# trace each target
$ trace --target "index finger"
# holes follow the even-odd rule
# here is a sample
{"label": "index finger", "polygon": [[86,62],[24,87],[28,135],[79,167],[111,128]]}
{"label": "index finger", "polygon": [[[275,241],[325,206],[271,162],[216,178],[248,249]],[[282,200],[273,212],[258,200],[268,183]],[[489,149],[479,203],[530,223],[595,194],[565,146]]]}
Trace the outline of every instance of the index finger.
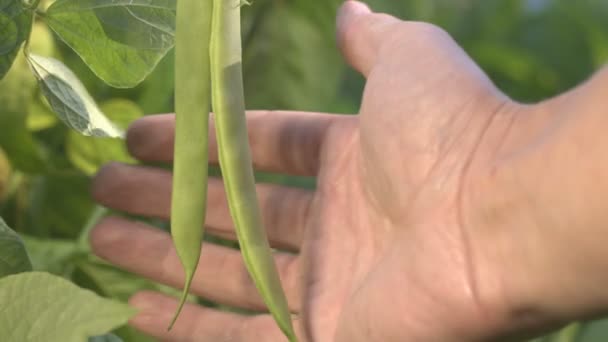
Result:
{"label": "index finger", "polygon": [[[255,170],[302,176],[313,176],[317,174],[327,135],[330,127],[347,116],[305,112],[275,111],[251,111],[247,113],[248,136]],[[143,117],[132,124],[127,133],[127,145],[131,154],[142,161],[155,162],[171,162],[173,157],[175,122],[173,113]],[[215,138],[215,129],[211,118],[210,129],[210,146],[209,159],[210,163],[218,163],[217,142]]]}

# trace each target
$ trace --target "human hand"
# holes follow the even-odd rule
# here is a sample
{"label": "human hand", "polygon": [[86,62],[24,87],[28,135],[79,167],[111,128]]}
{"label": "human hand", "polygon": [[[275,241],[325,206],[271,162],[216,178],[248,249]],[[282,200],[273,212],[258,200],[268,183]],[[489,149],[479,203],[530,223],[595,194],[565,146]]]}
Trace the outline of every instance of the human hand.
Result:
{"label": "human hand", "polygon": [[[478,218],[484,214],[476,192],[486,181],[486,157],[499,148],[515,117],[533,109],[514,103],[504,96],[446,33],[430,24],[401,21],[387,15],[371,13],[363,4],[347,0],[338,18],[338,41],[347,61],[368,78],[360,115],[352,116],[291,112],[250,112],[248,122],[255,169],[293,175],[317,176],[317,188],[313,191],[268,184],[257,185],[270,244],[286,251],[276,253],[276,261],[301,341],[472,341],[488,339],[529,325],[513,321],[510,290],[503,281],[509,265],[488,251],[496,237],[480,227]],[[133,296],[131,303],[142,310],[130,324],[151,335],[169,341],[280,341],[284,339],[268,314],[245,316],[188,304],[171,333],[165,330],[178,301],[160,294],[143,292]],[[125,219],[109,218],[100,223],[92,233],[92,246],[98,255],[124,269],[175,287],[183,286],[184,275],[168,234]],[[171,173],[158,168],[112,164],[105,167],[95,179],[94,196],[101,204],[130,213],[168,219],[170,212]],[[238,251],[207,243],[202,248],[201,264],[192,286],[193,293],[219,303],[240,308],[264,311],[264,306],[248,276]],[[130,128],[127,141],[130,152],[144,162],[171,162],[173,153],[174,123],[172,114],[141,119]],[[207,224],[208,233],[235,240],[221,180],[211,179],[209,185]],[[212,142],[211,161],[217,162],[216,146]],[[494,195],[491,187],[482,191],[485,197]]]}

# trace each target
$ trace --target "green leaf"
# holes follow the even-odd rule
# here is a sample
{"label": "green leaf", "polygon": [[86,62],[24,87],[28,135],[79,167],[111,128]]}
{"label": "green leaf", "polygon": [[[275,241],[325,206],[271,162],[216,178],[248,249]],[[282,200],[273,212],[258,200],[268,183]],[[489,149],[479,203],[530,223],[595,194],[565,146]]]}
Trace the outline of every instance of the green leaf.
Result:
{"label": "green leaf", "polygon": [[[2,218],[0,218],[0,278],[13,274],[30,271],[32,270],[32,266],[22,240],[17,233],[16,233],[6,225]],[[4,331],[1,328],[0,331]]]}
{"label": "green leaf", "polygon": [[77,260],[83,252],[79,250],[77,244],[73,240],[49,239],[38,238],[24,235],[23,240],[30,256],[34,271],[41,271],[63,276],[68,276],[74,268]]}
{"label": "green leaf", "polygon": [[[109,264],[94,258],[90,258],[82,261],[78,264],[78,271],[82,272],[83,277],[79,277],[79,284],[88,288],[93,289],[104,296],[122,301],[126,301],[137,292],[143,290],[147,290],[161,292],[175,297],[179,296],[180,291],[174,288],[156,283],[149,280],[117,268]],[[155,341],[142,333],[129,326],[125,326],[114,332],[126,341],[131,342],[150,342]],[[195,300],[196,296],[191,298]]]}
{"label": "green leaf", "polygon": [[94,208],[94,204],[89,193],[90,179],[76,172],[70,173],[60,173],[30,178],[28,200],[23,227],[26,234],[38,237],[65,238],[77,238],[89,219]]}
{"label": "green leaf", "polygon": [[0,0],[0,81],[7,74],[13,63],[24,41],[29,37],[31,29],[33,17],[33,12],[24,8],[21,0]]}
{"label": "green leaf", "polygon": [[93,336],[104,334],[126,323],[136,311],[122,303],[102,298],[90,291],[81,289],[64,279],[47,273],[29,272],[0,279],[0,302],[3,303],[0,327],[5,341],[26,341],[30,342],[45,341],[81,342]]}
{"label": "green leaf", "polygon": [[124,133],[116,127],[109,121],[98,107],[95,102],[73,72],[62,63],[55,59],[29,54],[28,60],[38,80],[43,93],[52,108],[59,117],[65,124],[86,136],[105,137],[122,138]]}
{"label": "green leaf", "polygon": [[115,0],[110,2],[103,0],[84,0],[78,1],[68,0],[56,3],[53,7],[54,12],[67,12],[93,10],[101,24],[107,36],[117,42],[137,48],[161,50],[169,49],[174,46],[176,10],[176,0]]}
{"label": "green leaf", "polygon": [[50,7],[44,17],[52,29],[80,56],[96,75],[110,85],[119,88],[134,87],[150,74],[157,64],[174,45],[175,13],[175,1],[167,0],[116,0],[112,1],[92,0],[58,0]]}
{"label": "green leaf", "polygon": [[[91,139],[83,136],[75,132],[69,132],[67,139],[67,153],[70,160],[76,167],[88,175],[94,175],[101,166],[111,161],[118,161],[126,163],[136,163],[136,160],[129,156],[123,141],[114,139]],[[128,100],[115,99],[107,102],[101,105],[103,111],[114,124],[121,129],[126,129],[130,123],[143,116],[142,110],[134,103]]]}

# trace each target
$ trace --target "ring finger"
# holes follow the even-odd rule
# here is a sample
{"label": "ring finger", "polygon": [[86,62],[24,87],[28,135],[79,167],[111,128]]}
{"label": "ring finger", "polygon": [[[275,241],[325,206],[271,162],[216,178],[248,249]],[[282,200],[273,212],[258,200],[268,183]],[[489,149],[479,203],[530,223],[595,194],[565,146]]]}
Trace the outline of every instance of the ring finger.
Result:
{"label": "ring finger", "polygon": [[[185,276],[169,234],[141,223],[115,217],[102,220],[91,233],[91,244],[95,253],[102,258],[126,270],[176,288],[183,288]],[[239,251],[231,248],[205,243],[201,251],[200,264],[192,284],[191,291],[197,295],[219,303],[251,310],[265,311],[266,307],[249,275]],[[300,302],[299,281],[299,260],[297,256],[286,253],[276,252],[275,260],[281,281],[286,294],[290,310],[298,312]]]}

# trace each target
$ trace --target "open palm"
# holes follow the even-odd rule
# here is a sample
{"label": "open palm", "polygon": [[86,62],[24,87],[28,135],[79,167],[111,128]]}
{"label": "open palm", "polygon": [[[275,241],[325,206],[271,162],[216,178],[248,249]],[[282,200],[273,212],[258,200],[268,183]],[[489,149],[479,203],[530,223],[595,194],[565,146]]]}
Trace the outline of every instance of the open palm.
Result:
{"label": "open palm", "polygon": [[[269,239],[277,249],[276,261],[300,337],[304,341],[468,341],[485,339],[501,329],[500,298],[495,292],[498,270],[484,260],[480,246],[483,242],[474,221],[477,200],[471,193],[482,156],[508,127],[509,118],[522,108],[502,95],[448,35],[429,24],[404,22],[382,14],[372,14],[360,3],[346,2],[339,19],[339,41],[347,61],[368,78],[360,115],[350,116],[294,112],[252,112],[247,115],[255,167],[259,170],[317,177],[316,191],[264,184],[257,185]],[[158,293],[144,292],[133,297],[132,304],[142,309],[131,324],[149,334],[169,341],[284,341],[269,314],[242,315],[189,304],[171,332],[165,330],[178,301]],[[97,254],[118,266],[172,286],[182,286],[184,275],[167,233],[125,219],[108,218],[93,231],[92,242]],[[95,180],[94,195],[102,204],[132,213],[168,219],[170,212],[171,173],[167,171],[148,167],[112,164],[104,168]],[[208,243],[203,246],[200,267],[191,290],[196,294],[229,306],[264,312],[264,306],[246,272],[239,251]],[[132,154],[143,161],[168,162],[172,159],[174,123],[172,114],[141,119],[129,129],[128,144]],[[235,239],[221,180],[212,178],[209,185],[208,231],[214,235]],[[217,153],[212,145],[211,160],[217,162]]]}

